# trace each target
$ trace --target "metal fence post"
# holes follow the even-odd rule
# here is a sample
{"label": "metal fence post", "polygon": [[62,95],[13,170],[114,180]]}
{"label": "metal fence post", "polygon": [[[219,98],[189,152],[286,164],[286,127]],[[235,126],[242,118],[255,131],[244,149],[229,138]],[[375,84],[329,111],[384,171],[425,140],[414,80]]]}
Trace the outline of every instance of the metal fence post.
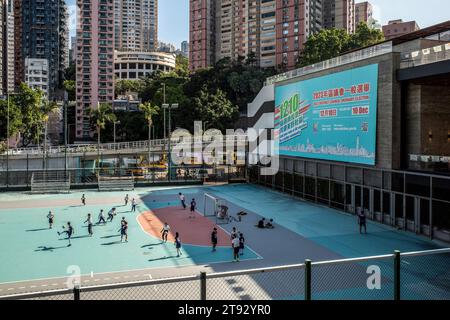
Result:
{"label": "metal fence post", "polygon": [[73,291],[74,295],[74,300],[80,300],[80,288],[79,284],[76,284],[74,287]]}
{"label": "metal fence post", "polygon": [[200,300],[206,300],[206,272],[200,272]]}
{"label": "metal fence post", "polygon": [[396,250],[395,252],[394,250],[394,300],[399,301],[401,298],[400,292],[401,290],[400,273],[401,267],[401,260],[400,251]]}
{"label": "metal fence post", "polygon": [[307,259],[306,261],[305,259],[305,300],[311,300],[311,260]]}

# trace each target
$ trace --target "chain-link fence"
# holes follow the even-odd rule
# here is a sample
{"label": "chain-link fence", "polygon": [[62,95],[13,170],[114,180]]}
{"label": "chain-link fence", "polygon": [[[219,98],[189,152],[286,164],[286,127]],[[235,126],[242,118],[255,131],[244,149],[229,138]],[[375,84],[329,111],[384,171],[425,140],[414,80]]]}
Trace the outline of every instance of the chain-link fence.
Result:
{"label": "chain-link fence", "polygon": [[392,255],[376,257],[325,262],[313,263],[311,270],[311,292],[313,300],[391,300],[394,296],[394,289],[393,270],[394,264],[392,260]]}
{"label": "chain-link fence", "polygon": [[410,253],[401,254],[400,292],[402,300],[450,300],[450,252],[444,251],[438,254],[424,252]]}
{"label": "chain-link fence", "polygon": [[308,260],[303,264],[296,265],[207,274],[203,272],[198,275],[174,278],[149,280],[148,281],[96,286],[5,296],[0,296],[0,299],[69,300],[311,300],[450,300],[450,249],[438,249],[428,251],[404,253],[397,252],[387,255],[319,262],[312,262]]}

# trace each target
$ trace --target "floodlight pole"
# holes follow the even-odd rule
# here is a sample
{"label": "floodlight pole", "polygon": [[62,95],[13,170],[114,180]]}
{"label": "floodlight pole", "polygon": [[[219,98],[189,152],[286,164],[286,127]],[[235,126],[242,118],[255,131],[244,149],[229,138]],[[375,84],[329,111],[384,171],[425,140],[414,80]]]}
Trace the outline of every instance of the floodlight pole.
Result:
{"label": "floodlight pole", "polygon": [[9,124],[10,126],[9,122],[10,104],[10,97],[8,92],[7,94],[7,134],[6,138],[7,152],[7,163],[6,168],[7,166],[6,179],[6,186],[8,190],[9,184]]}
{"label": "floodlight pole", "polygon": [[178,104],[174,104],[168,105],[170,104],[164,104],[163,107],[164,111],[166,109],[168,109],[169,115],[169,127],[168,146],[167,160],[168,166],[168,180],[170,183],[171,179],[171,138],[172,134],[171,127],[171,110],[173,109],[177,109],[179,105]]}

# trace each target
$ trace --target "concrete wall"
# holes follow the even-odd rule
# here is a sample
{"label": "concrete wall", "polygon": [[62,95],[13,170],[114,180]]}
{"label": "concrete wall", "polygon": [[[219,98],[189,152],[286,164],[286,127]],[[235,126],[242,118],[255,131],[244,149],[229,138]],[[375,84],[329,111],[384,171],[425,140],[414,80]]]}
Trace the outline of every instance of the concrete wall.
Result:
{"label": "concrete wall", "polygon": [[[450,131],[450,86],[433,86],[421,85],[421,130],[422,128],[421,142],[422,146],[421,153],[427,155],[439,155],[446,156],[450,155],[450,143],[448,140],[448,135]],[[429,133],[432,133],[432,139],[429,138]]]}

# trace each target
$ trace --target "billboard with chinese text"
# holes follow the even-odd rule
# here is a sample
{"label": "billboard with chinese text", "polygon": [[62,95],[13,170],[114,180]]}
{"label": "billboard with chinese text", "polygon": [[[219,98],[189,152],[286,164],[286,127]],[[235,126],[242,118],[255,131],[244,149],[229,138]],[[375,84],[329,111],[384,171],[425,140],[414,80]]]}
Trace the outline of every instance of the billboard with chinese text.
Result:
{"label": "billboard with chinese text", "polygon": [[292,156],[371,165],[375,165],[376,144],[378,71],[378,64],[367,66],[312,79],[275,87],[275,135],[280,155]]}

